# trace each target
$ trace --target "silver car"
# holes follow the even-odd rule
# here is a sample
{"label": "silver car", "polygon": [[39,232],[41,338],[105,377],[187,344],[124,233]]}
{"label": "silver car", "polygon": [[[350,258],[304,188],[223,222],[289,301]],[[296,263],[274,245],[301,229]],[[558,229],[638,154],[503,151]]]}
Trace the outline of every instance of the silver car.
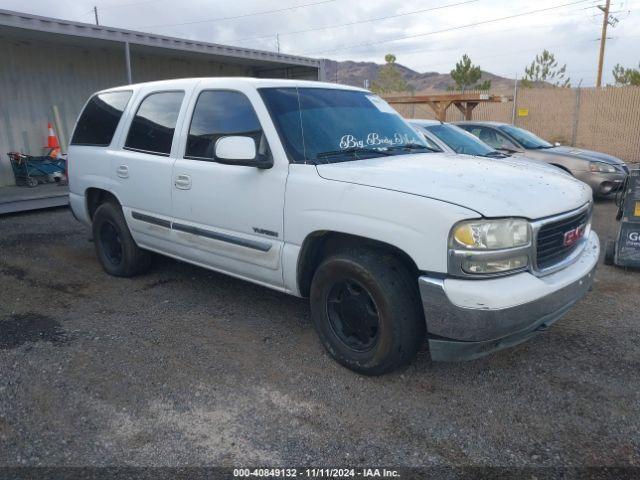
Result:
{"label": "silver car", "polygon": [[540,160],[564,169],[580,180],[588,184],[592,189],[595,196],[603,196],[618,190],[623,184],[629,170],[627,166],[622,160],[606,154],[547,142],[529,131],[505,123],[477,121],[454,122],[459,127],[471,133],[490,146],[500,151],[516,155],[525,154],[529,158]]}
{"label": "silver car", "polygon": [[434,120],[412,119],[407,121],[418,131],[422,134],[426,142],[432,149],[451,154],[476,156],[492,158],[500,160],[507,159],[512,162],[534,164],[539,167],[547,168],[558,172],[558,170],[570,175],[567,171],[560,169],[548,163],[521,155],[516,158],[508,154],[499,151],[478,139],[477,137],[455,125]]}

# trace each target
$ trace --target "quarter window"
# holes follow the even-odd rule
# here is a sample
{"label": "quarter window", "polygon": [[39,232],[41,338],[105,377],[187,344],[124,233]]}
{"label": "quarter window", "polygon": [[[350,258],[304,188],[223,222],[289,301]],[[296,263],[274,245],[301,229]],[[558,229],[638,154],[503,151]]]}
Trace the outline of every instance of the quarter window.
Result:
{"label": "quarter window", "polygon": [[114,134],[124,110],[132,94],[132,91],[118,91],[103,93],[93,96],[86,105],[79,119],[71,141],[71,145],[108,146],[111,142]]}
{"label": "quarter window", "polygon": [[235,91],[203,91],[199,96],[195,106],[188,137],[185,155],[186,158],[205,160],[216,160],[214,152],[216,142],[219,138],[227,136],[247,136],[253,138],[256,144],[256,151],[260,154],[267,154],[268,148],[261,126],[250,100],[243,93]]}
{"label": "quarter window", "polygon": [[185,92],[161,92],[148,95],[141,103],[131,124],[125,144],[125,148],[158,154],[165,155],[170,155],[172,142],[179,113]]}

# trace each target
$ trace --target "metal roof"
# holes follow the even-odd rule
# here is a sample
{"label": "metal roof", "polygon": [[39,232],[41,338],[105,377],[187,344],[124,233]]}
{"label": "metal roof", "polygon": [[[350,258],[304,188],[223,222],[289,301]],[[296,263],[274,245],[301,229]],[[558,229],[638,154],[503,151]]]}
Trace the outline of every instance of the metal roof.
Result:
{"label": "metal roof", "polygon": [[53,34],[112,42],[119,42],[155,48],[168,49],[197,54],[212,55],[218,57],[226,57],[230,59],[244,59],[259,62],[321,68],[321,60],[311,58],[253,49],[191,40],[111,27],[71,21],[0,9],[0,27],[9,27],[15,29],[24,29],[49,34]]}

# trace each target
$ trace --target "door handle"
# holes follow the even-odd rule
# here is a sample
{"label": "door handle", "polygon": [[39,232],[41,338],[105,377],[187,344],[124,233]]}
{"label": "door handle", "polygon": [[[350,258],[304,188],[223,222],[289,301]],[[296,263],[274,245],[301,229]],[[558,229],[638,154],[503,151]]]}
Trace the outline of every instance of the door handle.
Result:
{"label": "door handle", "polygon": [[128,166],[124,165],[120,165],[117,169],[117,176],[121,178],[128,178],[129,175]]}
{"label": "door handle", "polygon": [[191,187],[191,179],[189,175],[181,174],[175,178],[174,183],[175,187],[179,189],[186,190],[190,189]]}

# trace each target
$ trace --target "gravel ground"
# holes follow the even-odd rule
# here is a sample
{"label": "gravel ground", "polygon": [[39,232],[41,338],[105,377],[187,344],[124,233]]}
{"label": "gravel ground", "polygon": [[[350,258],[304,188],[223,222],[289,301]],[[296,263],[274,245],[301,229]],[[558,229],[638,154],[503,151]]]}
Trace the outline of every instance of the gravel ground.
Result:
{"label": "gravel ground", "polygon": [[[431,363],[425,351],[405,370],[378,378],[361,377],[337,365],[324,353],[311,325],[307,302],[166,258],[157,258],[151,273],[131,280],[107,277],[96,260],[88,229],[75,221],[66,209],[0,217],[0,465],[98,465],[226,465],[230,466],[457,465],[558,466],[599,465],[640,466],[640,294],[640,273],[600,265],[594,290],[549,331],[520,346],[477,361],[454,364]],[[596,205],[595,228],[603,240],[616,230],[614,205],[607,200]]]}

